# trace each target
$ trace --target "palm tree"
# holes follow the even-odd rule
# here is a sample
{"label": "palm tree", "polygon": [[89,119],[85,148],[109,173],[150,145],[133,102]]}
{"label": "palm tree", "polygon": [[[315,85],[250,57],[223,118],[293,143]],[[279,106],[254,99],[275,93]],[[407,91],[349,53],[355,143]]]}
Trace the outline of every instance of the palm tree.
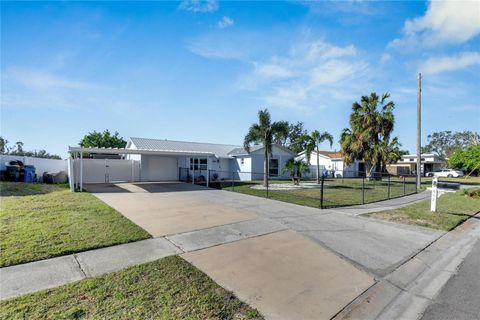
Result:
{"label": "palm tree", "polygon": [[310,171],[308,163],[304,161],[300,160],[296,160],[292,158],[288,160],[284,166],[283,171],[284,172],[289,172],[291,178],[293,183],[297,185],[299,184],[301,178],[303,173],[305,172],[309,172]]}
{"label": "palm tree", "polygon": [[268,187],[269,162],[269,158],[272,154],[273,140],[275,136],[286,136],[288,133],[288,123],[281,121],[272,123],[269,111],[266,109],[258,111],[258,123],[253,124],[251,125],[247,134],[244,139],[244,147],[247,152],[250,152],[250,144],[254,143],[263,145],[265,154],[264,163],[264,186]]}
{"label": "palm tree", "polygon": [[322,142],[327,141],[330,143],[331,148],[333,144],[333,136],[327,132],[320,133],[317,129],[309,135],[303,135],[300,139],[305,151],[306,158],[308,163],[310,163],[310,158],[313,151],[316,151],[316,156],[317,164],[316,173],[317,183],[320,183],[320,177],[319,154],[319,147]]}
{"label": "palm tree", "polygon": [[368,96],[362,96],[360,103],[356,102],[352,104],[352,112],[350,116],[350,128],[345,128],[342,132],[340,141],[341,145],[341,152],[347,165],[351,164],[357,159],[365,161],[366,176],[370,179],[373,169],[382,164],[389,162],[390,151],[399,146],[398,142],[398,138],[393,138],[390,143],[390,136],[394,127],[394,119],[393,110],[395,105],[393,101],[386,101],[390,96],[387,92],[380,97],[376,93],[372,93]]}

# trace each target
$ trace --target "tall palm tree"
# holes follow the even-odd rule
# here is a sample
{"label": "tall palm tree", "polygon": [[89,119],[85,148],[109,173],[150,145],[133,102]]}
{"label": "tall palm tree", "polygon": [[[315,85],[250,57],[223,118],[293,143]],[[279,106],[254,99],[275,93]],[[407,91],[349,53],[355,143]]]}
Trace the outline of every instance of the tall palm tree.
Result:
{"label": "tall palm tree", "polygon": [[322,142],[327,141],[330,143],[331,148],[333,144],[333,137],[330,133],[326,132],[320,133],[317,129],[309,135],[307,134],[302,136],[300,139],[305,151],[306,158],[308,163],[310,163],[310,158],[313,151],[316,151],[316,156],[317,164],[316,173],[317,183],[320,183],[320,178],[319,155],[319,147]]}
{"label": "tall palm tree", "polygon": [[366,177],[370,179],[372,171],[380,165],[389,162],[389,150],[399,146],[398,142],[398,138],[393,138],[390,143],[390,136],[394,127],[394,119],[393,110],[395,105],[393,101],[387,101],[390,96],[387,92],[380,97],[376,93],[372,93],[368,96],[362,96],[360,103],[356,102],[352,104],[352,112],[350,116],[350,128],[345,128],[342,132],[340,141],[341,147],[341,152],[347,165],[351,164],[356,160],[365,160]]}
{"label": "tall palm tree", "polygon": [[288,123],[283,121],[271,123],[271,118],[268,109],[258,111],[258,123],[256,123],[251,125],[247,134],[244,139],[244,147],[247,152],[250,152],[250,143],[263,144],[265,157],[264,160],[264,186],[268,187],[269,163],[269,158],[272,154],[273,140],[275,136],[284,136],[288,135]]}

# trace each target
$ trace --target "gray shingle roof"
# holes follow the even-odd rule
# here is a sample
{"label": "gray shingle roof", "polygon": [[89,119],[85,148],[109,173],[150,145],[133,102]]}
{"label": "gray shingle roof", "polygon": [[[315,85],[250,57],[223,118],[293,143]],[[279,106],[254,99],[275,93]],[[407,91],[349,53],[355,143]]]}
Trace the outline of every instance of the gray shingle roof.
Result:
{"label": "gray shingle roof", "polygon": [[213,153],[216,157],[223,158],[231,158],[230,152],[235,149],[244,149],[237,145],[216,144],[210,143],[205,143],[181,141],[154,139],[140,138],[132,137],[130,139],[137,149],[145,150],[160,151],[187,152],[192,152]]}

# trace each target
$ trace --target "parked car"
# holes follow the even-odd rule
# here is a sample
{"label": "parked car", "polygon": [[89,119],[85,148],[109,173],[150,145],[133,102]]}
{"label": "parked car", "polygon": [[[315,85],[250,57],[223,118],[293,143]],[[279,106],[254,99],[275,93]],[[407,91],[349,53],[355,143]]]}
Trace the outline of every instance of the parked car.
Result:
{"label": "parked car", "polygon": [[433,176],[440,177],[446,177],[450,178],[455,177],[461,177],[464,175],[462,171],[455,170],[451,169],[440,169],[442,170],[438,170],[431,172],[429,172],[425,175],[428,177],[435,177]]}

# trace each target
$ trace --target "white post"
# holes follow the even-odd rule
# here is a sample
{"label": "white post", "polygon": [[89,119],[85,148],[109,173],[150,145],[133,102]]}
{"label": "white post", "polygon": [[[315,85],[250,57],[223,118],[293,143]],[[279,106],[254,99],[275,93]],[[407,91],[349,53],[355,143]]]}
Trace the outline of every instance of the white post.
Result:
{"label": "white post", "polygon": [[72,154],[69,153],[68,162],[68,169],[67,167],[68,172],[69,184],[71,192],[73,192],[75,191],[74,186],[74,182],[73,167]]}
{"label": "white post", "polygon": [[131,161],[131,181],[133,184],[134,180],[134,164],[133,160],[129,160]]}
{"label": "white post", "polygon": [[438,177],[433,177],[432,182],[431,201],[431,212],[436,212],[437,208],[438,186],[437,188],[438,181]]}
{"label": "white post", "polygon": [[84,191],[83,190],[83,152],[80,152],[80,192]]}
{"label": "white post", "polygon": [[194,184],[195,176],[195,164],[193,163],[192,169],[193,167],[192,174],[192,184]]}

